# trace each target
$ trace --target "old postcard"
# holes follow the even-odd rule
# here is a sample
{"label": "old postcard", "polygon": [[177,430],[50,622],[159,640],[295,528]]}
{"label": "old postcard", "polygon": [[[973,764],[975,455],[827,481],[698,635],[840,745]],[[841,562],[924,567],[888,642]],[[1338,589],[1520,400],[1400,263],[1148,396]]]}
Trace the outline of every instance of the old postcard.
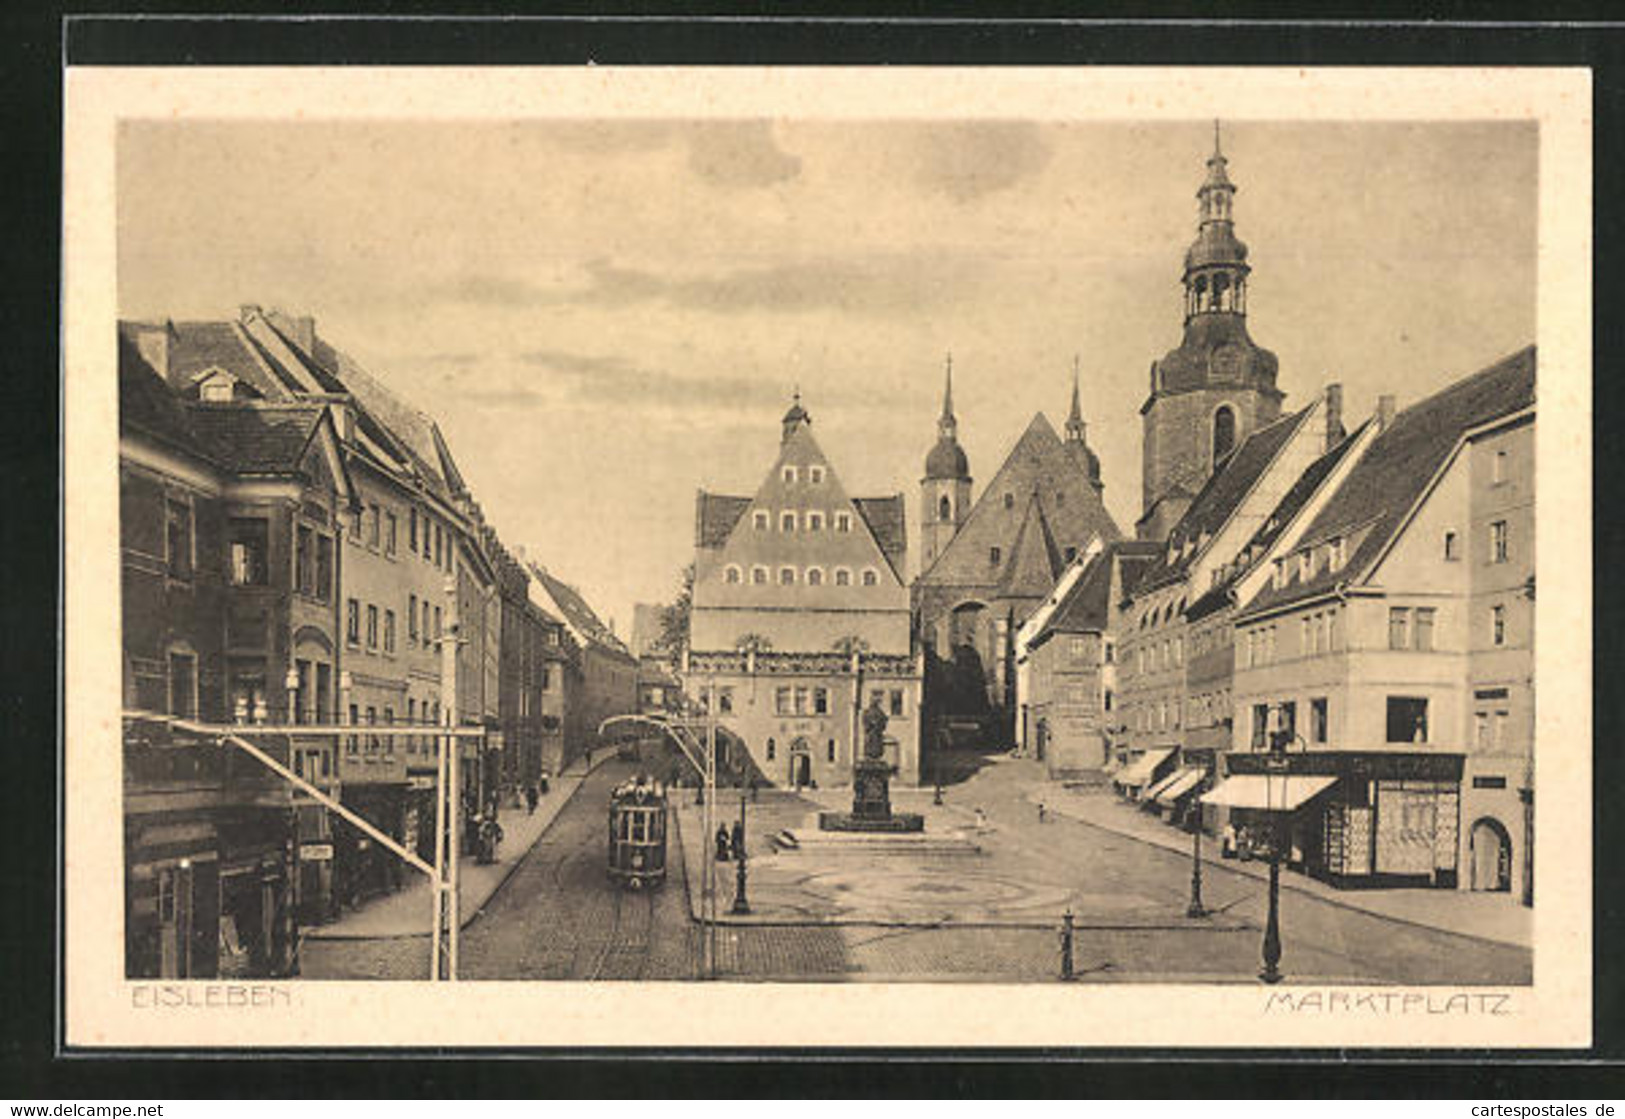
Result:
{"label": "old postcard", "polygon": [[[1590,83],[1582,70],[1155,69],[86,69],[67,72],[65,195],[66,1039],[85,1047],[512,1046],[1583,1046],[1590,1041]],[[1537,601],[1536,554],[1556,565]]]}

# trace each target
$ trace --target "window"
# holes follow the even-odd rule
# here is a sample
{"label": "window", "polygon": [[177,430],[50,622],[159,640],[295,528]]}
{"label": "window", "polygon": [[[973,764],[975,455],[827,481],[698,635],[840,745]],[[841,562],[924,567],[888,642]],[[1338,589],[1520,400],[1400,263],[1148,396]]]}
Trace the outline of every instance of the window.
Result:
{"label": "window", "polygon": [[1476,789],[1506,789],[1506,776],[1474,776],[1471,786]]}
{"label": "window", "polygon": [[428,515],[424,513],[422,527],[422,554],[424,559],[432,559],[433,552],[431,528],[431,521]]}
{"label": "window", "polygon": [[1335,609],[1327,613],[1327,651],[1338,649],[1341,639],[1339,627],[1339,614]]}
{"label": "window", "polygon": [[415,595],[409,595],[409,604],[407,613],[408,635],[409,644],[415,644],[419,635],[418,610],[417,606],[418,601]]}
{"label": "window", "polygon": [[295,661],[295,675],[296,685],[294,695],[291,696],[294,722],[304,724],[312,721],[307,709],[314,697],[312,690],[312,666],[309,660],[300,659]]}
{"label": "window", "polygon": [[441,606],[435,606],[433,610],[434,630],[434,635],[437,639],[441,637],[443,633],[443,614]]}
{"label": "window", "polygon": [[376,649],[378,645],[378,609],[376,605],[369,604],[366,608],[366,644],[369,649]]}
{"label": "window", "polygon": [[415,554],[418,550],[418,513],[414,506],[409,511],[408,523],[409,527],[408,536],[408,550]]}
{"label": "window", "polygon": [[1252,728],[1251,745],[1253,750],[1261,750],[1265,748],[1268,742],[1267,735],[1269,716],[1269,709],[1267,704],[1254,704],[1252,710]]}
{"label": "window", "polygon": [[874,587],[878,585],[878,573],[872,568],[866,568],[862,574],[862,585],[866,587]]}
{"label": "window", "polygon": [[1007,492],[1003,496],[1003,505],[1006,510],[1013,509],[1014,503],[1014,499],[1013,494]]}
{"label": "window", "polygon": [[742,571],[740,567],[736,565],[728,565],[725,571],[725,582],[729,584],[738,584],[742,582]]}
{"label": "window", "polygon": [[1420,651],[1433,651],[1435,608],[1416,608],[1415,615],[1415,648]]}
{"label": "window", "polygon": [[[375,707],[369,705],[366,709],[366,723],[370,726],[377,726],[377,711]],[[369,752],[376,751],[380,740],[376,734],[372,734],[367,737],[367,747]]]}
{"label": "window", "polygon": [[1114,643],[1110,641],[1105,641],[1103,648],[1103,655],[1104,663],[1109,664],[1115,663],[1115,647]]}
{"label": "window", "polygon": [[904,692],[900,689],[891,689],[889,696],[889,712],[892,717],[904,717]]}
{"label": "window", "polygon": [[370,504],[367,508],[367,545],[375,550],[379,547],[380,541],[381,510],[377,504]]}
{"label": "window", "polygon": [[808,470],[809,481],[813,484],[820,484],[824,481],[825,475],[825,471],[823,465],[811,465]]}
{"label": "window", "polygon": [[1396,650],[1405,649],[1409,647],[1408,631],[1409,627],[1409,612],[1407,608],[1394,607],[1389,609],[1389,648]]}
{"label": "window", "polygon": [[851,574],[850,570],[844,567],[840,567],[835,570],[834,577],[835,586],[845,587],[851,585]]}
{"label": "window", "polygon": [[433,561],[437,567],[444,567],[444,538],[442,526],[437,523],[434,529],[434,552]]}
{"label": "window", "polygon": [[197,661],[196,656],[185,652],[170,652],[168,658],[169,714],[185,718],[195,717],[197,713]]}
{"label": "window", "polygon": [[1490,526],[1490,541],[1491,563],[1503,563],[1508,561],[1508,540],[1507,521],[1493,521]]}
{"label": "window", "polygon": [[1493,744],[1492,735],[1492,726],[1489,712],[1480,711],[1475,714],[1475,745],[1480,749],[1489,749]]}
{"label": "window", "polygon": [[1103,707],[1105,711],[1109,712],[1113,710],[1114,696],[1112,690],[1106,689],[1103,695]]}
{"label": "window", "polygon": [[796,568],[788,566],[784,566],[779,569],[779,581],[780,585],[792,585],[796,583]]}
{"label": "window", "polygon": [[1494,714],[1494,723],[1493,734],[1495,742],[1503,745],[1507,745],[1507,726],[1509,715],[1508,710],[1496,710]]}
{"label": "window", "polygon": [[1317,744],[1324,744],[1328,737],[1328,700],[1324,697],[1315,697],[1310,700],[1310,741]]}
{"label": "window", "polygon": [[792,704],[792,689],[788,686],[781,686],[775,689],[775,713],[781,715],[788,715],[793,713]]}
{"label": "window", "polygon": [[361,541],[363,533],[362,524],[364,517],[364,510],[354,510],[349,519],[349,534],[351,539],[357,542]]}
{"label": "window", "polygon": [[796,528],[796,514],[792,511],[785,511],[780,513],[780,532],[793,533]]}
{"label": "window", "polygon": [[1279,709],[1278,729],[1289,746],[1297,738],[1296,719],[1296,701],[1287,701],[1280,704]]}
{"label": "window", "polygon": [[769,762],[775,760],[776,754],[776,744],[773,738],[769,737],[766,742],[766,758]]}
{"label": "window", "polygon": [[360,644],[360,610],[358,601],[354,598],[347,600],[346,617],[346,638],[349,644],[354,645]]}
{"label": "window", "polygon": [[1501,605],[1491,606],[1491,641],[1494,646],[1504,646],[1506,637],[1505,626],[1505,607]]}
{"label": "window", "polygon": [[386,609],[384,613],[384,628],[383,645],[385,653],[394,653],[396,648],[396,615],[392,609]]}
{"label": "window", "polygon": [[1344,537],[1339,536],[1333,538],[1329,546],[1329,555],[1328,562],[1331,569],[1340,569],[1346,564],[1346,546]]}
{"label": "window", "polygon": [[[1064,507],[1066,495],[1064,491],[1056,491],[1055,500],[1057,507]],[[1075,548],[1071,550],[1075,552]]]}
{"label": "window", "polygon": [[761,565],[754,565],[751,574],[751,581],[753,585],[765,585],[768,581],[768,572],[766,567]]}
{"label": "window", "polygon": [[1001,547],[994,546],[989,548],[989,561],[990,565],[996,566],[1000,564],[1002,557]]}
{"label": "window", "polygon": [[940,496],[938,507],[938,520],[944,522],[948,522],[952,520],[952,506],[951,499],[946,495]]}
{"label": "window", "polygon": [[770,516],[768,512],[763,510],[758,510],[753,512],[753,528],[758,531],[767,531],[770,527]]}
{"label": "window", "polygon": [[806,573],[806,581],[809,586],[820,586],[823,582],[823,572],[821,568],[815,567],[809,567]]}
{"label": "window", "polygon": [[1390,743],[1426,743],[1428,739],[1427,715],[1428,703],[1427,698],[1391,696],[1387,698],[1387,730],[1386,741]]}
{"label": "window", "polygon": [[824,514],[819,511],[811,511],[806,514],[806,527],[808,532],[817,532],[824,530]]}
{"label": "window", "polygon": [[1087,654],[1088,648],[1087,638],[1080,636],[1072,636],[1069,641],[1070,655],[1075,659],[1083,659]]}
{"label": "window", "polygon": [[[360,724],[358,704],[351,703],[348,709],[348,724],[354,726]],[[347,752],[353,754],[357,752],[357,740],[355,736],[350,736],[346,739],[347,747]]]}
{"label": "window", "polygon": [[[421,638],[426,645],[430,642],[432,635],[430,623],[430,603],[424,599],[421,604],[422,613]],[[550,631],[549,635],[550,639],[554,636]]]}
{"label": "window", "polygon": [[820,715],[828,714],[829,709],[828,694],[828,689],[823,687],[816,687],[813,691],[813,713]]}
{"label": "window", "polygon": [[230,581],[236,585],[265,585],[268,580],[268,526],[266,520],[255,518],[232,518],[229,524],[230,539],[228,560]]}
{"label": "window", "polygon": [[793,698],[794,714],[799,716],[807,714],[809,707],[810,689],[805,686],[796,686],[793,690]]}
{"label": "window", "polygon": [[848,512],[837,512],[834,516],[834,520],[835,530],[840,533],[847,533],[851,531],[851,514]]}
{"label": "window", "polygon": [[334,578],[334,541],[329,535],[318,534],[316,538],[316,575],[315,598],[324,603],[331,601]]}
{"label": "window", "polygon": [[190,580],[193,568],[192,541],[192,509],[190,504],[184,500],[170,499],[166,501],[166,571],[171,579]]}
{"label": "window", "polygon": [[295,570],[295,587],[299,593],[309,596],[313,595],[315,587],[314,562],[314,531],[308,526],[299,524],[296,535]]}
{"label": "window", "polygon": [[836,744],[834,739],[829,739],[827,743],[826,758],[829,763],[834,763],[836,759]]}
{"label": "window", "polygon": [[315,721],[319,723],[327,719],[332,711],[332,667],[324,663],[317,663],[315,667],[315,684],[314,713]]}
{"label": "window", "polygon": [[387,512],[385,516],[384,550],[386,555],[393,556],[397,553],[397,518],[395,512]]}
{"label": "window", "polygon": [[1303,582],[1308,582],[1313,574],[1310,550],[1306,549],[1298,555],[1298,579]]}
{"label": "window", "polygon": [[1300,648],[1301,654],[1306,656],[1310,654],[1313,640],[1312,629],[1314,622],[1310,616],[1302,616],[1300,620]]}
{"label": "window", "polygon": [[722,686],[717,689],[718,708],[720,713],[732,713],[734,709],[733,700],[733,688],[729,686]]}
{"label": "window", "polygon": [[1222,406],[1215,412],[1213,422],[1213,458],[1214,464],[1230,452],[1235,442],[1236,428],[1235,415],[1232,409],[1227,406]]}
{"label": "window", "polygon": [[781,476],[783,481],[788,484],[794,484],[797,480],[797,468],[793,465],[787,465],[782,468],[782,472]]}
{"label": "window", "polygon": [[1452,562],[1459,560],[1458,534],[1453,530],[1446,530],[1443,535],[1443,556],[1444,560]]}
{"label": "window", "polygon": [[1502,484],[1507,480],[1506,471],[1508,459],[1508,453],[1504,450],[1496,450],[1492,462],[1492,484],[1498,485]]}
{"label": "window", "polygon": [[[408,724],[416,724],[417,720],[416,705],[416,700],[412,697],[408,697],[407,704],[407,713],[406,720]],[[529,698],[523,696],[521,698]]]}

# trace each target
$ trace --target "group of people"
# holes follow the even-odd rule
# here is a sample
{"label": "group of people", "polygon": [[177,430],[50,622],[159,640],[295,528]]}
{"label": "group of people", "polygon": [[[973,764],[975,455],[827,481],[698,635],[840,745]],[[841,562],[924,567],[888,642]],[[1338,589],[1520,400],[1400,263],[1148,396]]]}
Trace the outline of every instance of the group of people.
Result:
{"label": "group of people", "polygon": [[716,861],[723,862],[731,861],[736,858],[743,858],[745,854],[745,839],[743,823],[735,820],[731,832],[727,825],[719,825],[715,834]]}

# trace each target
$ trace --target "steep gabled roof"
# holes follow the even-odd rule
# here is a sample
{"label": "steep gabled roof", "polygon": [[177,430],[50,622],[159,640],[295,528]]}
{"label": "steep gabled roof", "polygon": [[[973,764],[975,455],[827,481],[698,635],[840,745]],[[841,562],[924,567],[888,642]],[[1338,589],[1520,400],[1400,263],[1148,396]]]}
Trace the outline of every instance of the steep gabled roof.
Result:
{"label": "steep gabled roof", "polygon": [[1065,562],[1044,515],[1036,489],[1029,497],[1022,520],[998,584],[999,594],[1006,597],[1042,597],[1052,590]]}
{"label": "steep gabled roof", "polygon": [[217,465],[212,448],[205,443],[193,423],[187,409],[164,379],[141,355],[135,344],[121,328],[118,339],[119,400],[121,432],[139,432],[163,443],[173,449]]}
{"label": "steep gabled roof", "polygon": [[216,460],[237,474],[290,474],[300,470],[308,447],[325,411],[324,405],[296,403],[276,404],[234,402],[229,404],[194,404],[189,408],[194,426],[206,444],[214,449]]}
{"label": "steep gabled roof", "polygon": [[1208,615],[1227,601],[1230,590],[1270,548],[1358,441],[1366,425],[1361,425],[1313,463],[1295,481],[1231,564],[1227,565],[1218,581],[1189,605],[1185,614],[1192,620]]}
{"label": "steep gabled roof", "polygon": [[1167,546],[1142,576],[1136,590],[1150,590],[1182,579],[1206,542],[1219,533],[1260,478],[1315,407],[1311,405],[1254,430],[1209,477],[1170,534]]}
{"label": "steep gabled roof", "polygon": [[1121,569],[1123,582],[1138,576],[1140,570],[1155,559],[1161,545],[1152,541],[1118,541],[1108,545],[1088,561],[1086,569],[1064,598],[1033,642],[1034,647],[1056,633],[1103,632],[1110,627],[1112,611],[1111,593],[1114,582],[1114,568]]}
{"label": "steep gabled roof", "polygon": [[903,568],[906,554],[906,526],[904,502],[901,493],[885,497],[852,499],[854,505],[900,581],[904,576]]}
{"label": "steep gabled roof", "polygon": [[578,590],[549,573],[545,568],[532,564],[532,572],[572,629],[594,644],[630,658],[630,652],[601,620]]}
{"label": "steep gabled roof", "polygon": [[1344,567],[1322,569],[1306,581],[1293,581],[1280,588],[1268,585],[1245,607],[1248,613],[1317,595],[1339,584],[1361,581],[1404,524],[1412,508],[1424,495],[1467,431],[1535,404],[1536,349],[1531,345],[1401,411],[1378,436],[1304,533],[1303,541],[1313,544],[1339,536],[1362,536]]}
{"label": "steep gabled roof", "polygon": [[751,503],[751,498],[728,495],[711,494],[701,490],[697,492],[696,509],[696,546],[702,548],[720,548],[725,544],[735,525]]}

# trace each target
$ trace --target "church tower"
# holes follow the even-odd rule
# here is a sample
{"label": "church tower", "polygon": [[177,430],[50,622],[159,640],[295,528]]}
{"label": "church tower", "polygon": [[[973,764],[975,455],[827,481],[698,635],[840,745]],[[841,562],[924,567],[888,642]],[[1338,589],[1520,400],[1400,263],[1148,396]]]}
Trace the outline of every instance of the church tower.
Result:
{"label": "church tower", "polygon": [[952,402],[952,355],[947,360],[945,389],[942,412],[938,422],[938,440],[926,457],[924,475],[921,482],[921,571],[927,570],[952,540],[970,511],[972,479],[969,472],[967,456],[957,441],[957,425]]}
{"label": "church tower", "polygon": [[1065,446],[1084,472],[1089,483],[1098,495],[1103,491],[1098,458],[1088,446],[1086,439],[1086,426],[1081,414],[1078,360],[1075,356],[1074,363],[1074,377],[1069,415],[1065,425]]}
{"label": "church tower", "polygon": [[1135,530],[1141,540],[1163,540],[1219,462],[1251,432],[1279,417],[1283,395],[1276,387],[1278,360],[1274,354],[1253,342],[1246,327],[1248,277],[1247,248],[1234,234],[1233,219],[1234,184],[1230,181],[1216,121],[1213,153],[1207,161],[1207,176],[1197,192],[1200,216],[1197,237],[1186,253],[1184,265],[1184,336],[1180,345],[1150,367],[1150,392],[1142,408],[1142,513]]}

